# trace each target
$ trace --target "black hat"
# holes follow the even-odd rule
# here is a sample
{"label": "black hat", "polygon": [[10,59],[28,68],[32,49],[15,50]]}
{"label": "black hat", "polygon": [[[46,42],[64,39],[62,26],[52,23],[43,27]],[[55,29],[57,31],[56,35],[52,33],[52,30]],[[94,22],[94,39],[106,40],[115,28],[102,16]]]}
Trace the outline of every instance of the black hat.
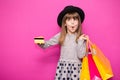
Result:
{"label": "black hat", "polygon": [[62,20],[65,14],[68,13],[77,12],[80,16],[81,20],[81,24],[84,20],[85,15],[83,10],[81,8],[70,5],[71,6],[66,6],[59,14],[57,20],[58,25],[61,27],[62,23]]}

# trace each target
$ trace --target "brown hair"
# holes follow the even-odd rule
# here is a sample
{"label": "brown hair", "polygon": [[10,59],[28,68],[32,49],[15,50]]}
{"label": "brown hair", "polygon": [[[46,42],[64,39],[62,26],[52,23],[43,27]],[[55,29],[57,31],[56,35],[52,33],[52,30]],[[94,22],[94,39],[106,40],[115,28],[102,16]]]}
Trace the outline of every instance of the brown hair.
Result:
{"label": "brown hair", "polygon": [[75,13],[68,13],[63,17],[62,22],[61,32],[59,40],[59,44],[62,45],[63,45],[67,32],[67,27],[66,29],[65,23],[67,18],[71,18],[71,17],[79,19],[78,20],[78,29],[76,31],[77,34],[76,39],[76,44],[78,41],[79,36],[82,34],[82,28],[80,16],[77,12],[73,12]]}

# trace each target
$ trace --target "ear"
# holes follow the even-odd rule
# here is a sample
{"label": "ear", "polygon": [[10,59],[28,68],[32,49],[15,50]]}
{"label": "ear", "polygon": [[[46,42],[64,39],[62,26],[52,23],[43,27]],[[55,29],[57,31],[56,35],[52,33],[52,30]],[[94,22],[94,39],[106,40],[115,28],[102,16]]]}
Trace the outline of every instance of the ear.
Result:
{"label": "ear", "polygon": [[65,25],[66,26],[67,26],[66,22]]}

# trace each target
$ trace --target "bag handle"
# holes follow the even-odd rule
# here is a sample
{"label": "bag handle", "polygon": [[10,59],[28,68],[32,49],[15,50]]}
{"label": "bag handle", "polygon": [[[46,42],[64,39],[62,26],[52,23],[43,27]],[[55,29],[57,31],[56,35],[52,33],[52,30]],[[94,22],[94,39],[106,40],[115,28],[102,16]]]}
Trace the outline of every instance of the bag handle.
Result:
{"label": "bag handle", "polygon": [[87,53],[92,52],[92,46],[93,44],[90,39],[87,39],[86,42],[86,51],[89,52]]}
{"label": "bag handle", "polygon": [[92,43],[90,39],[87,39],[87,44],[86,42],[87,48],[87,52],[89,50],[90,51],[92,55],[96,54],[96,50],[94,48],[94,43]]}

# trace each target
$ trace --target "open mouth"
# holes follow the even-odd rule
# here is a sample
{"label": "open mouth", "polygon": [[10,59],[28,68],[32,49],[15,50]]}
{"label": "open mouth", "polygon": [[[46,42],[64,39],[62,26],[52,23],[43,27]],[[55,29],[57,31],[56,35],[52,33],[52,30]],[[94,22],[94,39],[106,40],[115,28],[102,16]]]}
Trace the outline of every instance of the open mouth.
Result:
{"label": "open mouth", "polygon": [[73,29],[74,29],[74,26],[70,27]]}

